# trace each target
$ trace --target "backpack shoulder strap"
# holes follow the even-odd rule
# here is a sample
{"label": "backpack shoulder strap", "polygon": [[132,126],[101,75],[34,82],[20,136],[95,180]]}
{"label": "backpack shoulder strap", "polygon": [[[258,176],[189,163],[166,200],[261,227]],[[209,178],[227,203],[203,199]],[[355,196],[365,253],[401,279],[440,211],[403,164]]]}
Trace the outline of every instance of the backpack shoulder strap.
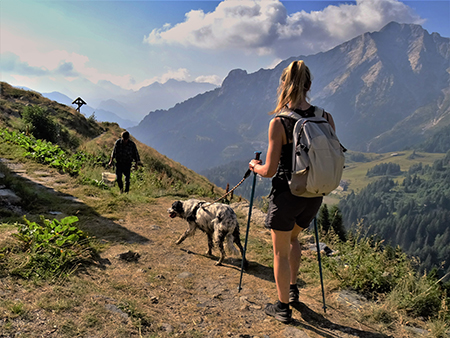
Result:
{"label": "backpack shoulder strap", "polygon": [[297,120],[301,119],[302,117],[302,116],[298,114],[293,111],[285,109],[281,111],[276,115],[279,117],[286,117],[291,118]]}
{"label": "backpack shoulder strap", "polygon": [[292,139],[292,135],[291,137],[288,132],[288,128],[286,124],[286,120],[284,119],[293,119],[296,121],[298,120],[293,116],[287,111],[284,112],[282,111],[276,115],[275,118],[280,117],[280,120],[284,128],[287,142],[289,143],[289,140]]}
{"label": "backpack shoulder strap", "polygon": [[280,119],[281,122],[284,128],[287,142],[288,142],[290,138],[288,134],[288,131],[285,120],[284,119],[285,116],[278,116],[280,117],[284,117]]}
{"label": "backpack shoulder strap", "polygon": [[315,107],[315,111],[314,113],[316,117],[322,117],[326,119],[328,123],[329,121],[330,123],[329,119],[329,115],[323,108],[316,106]]}
{"label": "backpack shoulder strap", "polygon": [[320,107],[316,106],[315,107],[314,115],[317,117],[324,117],[325,119],[326,114],[324,109]]}

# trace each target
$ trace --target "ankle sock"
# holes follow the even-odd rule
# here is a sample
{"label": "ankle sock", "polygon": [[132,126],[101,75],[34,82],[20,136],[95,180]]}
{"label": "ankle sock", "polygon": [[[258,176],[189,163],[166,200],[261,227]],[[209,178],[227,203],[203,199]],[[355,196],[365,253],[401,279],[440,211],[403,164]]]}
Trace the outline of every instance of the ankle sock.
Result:
{"label": "ankle sock", "polygon": [[277,304],[278,309],[282,310],[289,309],[289,304],[287,303],[283,303],[280,301],[278,301]]}
{"label": "ankle sock", "polygon": [[290,284],[290,290],[298,290],[298,288],[297,284]]}

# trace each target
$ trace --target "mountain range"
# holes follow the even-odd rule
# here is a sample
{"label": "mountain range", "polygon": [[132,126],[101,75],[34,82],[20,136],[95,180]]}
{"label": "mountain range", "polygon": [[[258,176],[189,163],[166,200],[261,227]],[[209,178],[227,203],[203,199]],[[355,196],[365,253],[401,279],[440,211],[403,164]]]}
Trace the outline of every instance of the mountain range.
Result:
{"label": "mountain range", "polygon": [[[120,117],[122,116],[126,116],[126,113],[120,116],[108,109],[104,109],[100,108],[96,109],[88,105],[84,105],[80,108],[80,112],[87,117],[94,116],[96,120],[100,121],[115,122],[119,124],[123,128],[127,128],[136,125],[138,121],[134,121],[127,119]],[[42,93],[43,96],[49,99],[68,106],[71,107],[76,107],[72,104],[73,100],[67,96],[59,92],[52,92],[50,93]]]}
{"label": "mountain range", "polygon": [[[199,94],[213,89],[217,87],[216,85],[210,83],[188,82],[171,79],[164,83],[155,82],[147,86],[141,88],[126,95],[119,96],[113,100],[108,100],[108,102],[115,101],[127,109],[134,120],[140,121],[149,113],[157,109],[168,109],[172,107],[176,104],[184,101]],[[116,110],[111,110],[116,113],[120,112]],[[99,106],[106,104],[104,101]]]}
{"label": "mountain range", "polygon": [[265,151],[267,147],[267,127],[272,116],[268,114],[276,105],[276,92],[282,70],[294,60],[303,59],[310,69],[314,77],[310,96],[312,104],[323,107],[333,115],[340,140],[347,148],[359,151],[384,152],[400,150],[421,143],[438,132],[450,127],[450,39],[435,33],[430,34],[419,25],[391,22],[379,31],[365,33],[328,51],[313,55],[293,57],[282,61],[274,69],[262,69],[250,74],[240,69],[231,70],[220,87],[189,99],[169,109],[152,111],[136,126],[130,129],[131,133],[142,142],[195,171],[200,171],[227,163],[233,160],[252,158],[255,150]]}
{"label": "mountain range", "polygon": [[[116,122],[123,128],[127,128],[137,125],[141,119],[151,111],[157,109],[168,109],[176,104],[196,95],[215,88],[215,84],[205,83],[179,81],[171,79],[164,83],[156,82],[137,91],[127,91],[117,96],[103,100],[95,99],[101,102],[93,107],[87,101],[87,105],[81,107],[81,112],[88,117],[95,113],[95,118],[100,121]],[[49,93],[42,93],[43,96],[50,99],[69,106],[73,106],[72,103],[75,98],[70,98],[66,95],[56,91]]]}

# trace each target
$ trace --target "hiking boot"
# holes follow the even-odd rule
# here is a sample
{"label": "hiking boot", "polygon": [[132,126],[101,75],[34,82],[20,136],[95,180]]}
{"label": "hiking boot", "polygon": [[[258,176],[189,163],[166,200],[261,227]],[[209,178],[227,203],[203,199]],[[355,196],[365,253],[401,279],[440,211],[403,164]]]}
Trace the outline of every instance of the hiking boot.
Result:
{"label": "hiking boot", "polygon": [[289,303],[299,303],[299,289],[297,288],[291,288],[289,291]]}
{"label": "hiking boot", "polygon": [[267,315],[271,316],[280,321],[284,323],[289,323],[292,319],[292,312],[289,308],[285,309],[280,309],[277,305],[279,304],[277,303],[273,304],[267,304],[264,311]]}

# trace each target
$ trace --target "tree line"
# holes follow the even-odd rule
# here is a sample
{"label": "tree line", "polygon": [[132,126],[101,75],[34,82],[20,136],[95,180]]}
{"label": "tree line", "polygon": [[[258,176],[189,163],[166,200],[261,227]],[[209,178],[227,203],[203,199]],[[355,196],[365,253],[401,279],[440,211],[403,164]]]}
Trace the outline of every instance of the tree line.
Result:
{"label": "tree line", "polygon": [[[437,268],[444,273],[450,272],[450,150],[444,158],[436,161],[431,165],[416,164],[410,167],[403,180],[395,181],[389,176],[383,176],[363,189],[358,193],[352,192],[339,203],[344,225],[349,229],[360,223],[367,227],[369,234],[375,234],[381,238],[388,244],[395,246],[400,245],[405,252],[420,259],[419,267],[422,271]],[[382,171],[380,166],[377,170]]]}

